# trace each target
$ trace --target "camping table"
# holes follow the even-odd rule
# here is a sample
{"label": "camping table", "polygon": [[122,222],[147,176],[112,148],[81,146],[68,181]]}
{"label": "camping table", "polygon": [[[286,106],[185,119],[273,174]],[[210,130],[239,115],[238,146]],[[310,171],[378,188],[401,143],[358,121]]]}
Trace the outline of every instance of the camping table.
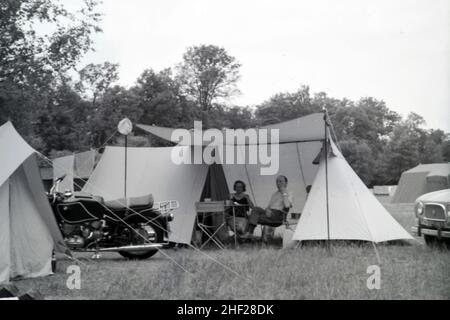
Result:
{"label": "camping table", "polygon": [[[224,249],[225,247],[221,240],[217,238],[217,234],[222,228],[226,226],[226,212],[228,208],[232,207],[233,219],[235,225],[235,215],[234,206],[227,201],[206,201],[204,202],[197,202],[195,203],[197,215],[197,225],[202,232],[208,236],[208,240],[203,243],[200,248],[201,249],[210,241],[214,242],[220,249]],[[209,227],[199,220],[199,213],[222,214],[223,216],[223,222],[218,226],[214,232],[208,230]],[[236,230],[234,230],[234,234],[235,246],[237,242]],[[233,228],[236,229],[236,227]]]}

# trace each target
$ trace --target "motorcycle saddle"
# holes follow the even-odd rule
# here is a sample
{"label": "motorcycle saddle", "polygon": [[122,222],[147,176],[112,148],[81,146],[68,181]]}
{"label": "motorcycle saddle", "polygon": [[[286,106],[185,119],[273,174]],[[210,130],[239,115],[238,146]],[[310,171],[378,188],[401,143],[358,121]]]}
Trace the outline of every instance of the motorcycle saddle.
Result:
{"label": "motorcycle saddle", "polygon": [[154,200],[152,194],[148,194],[148,195],[133,197],[122,198],[114,200],[105,201],[105,205],[110,208],[113,209],[123,209],[133,207],[153,207]]}

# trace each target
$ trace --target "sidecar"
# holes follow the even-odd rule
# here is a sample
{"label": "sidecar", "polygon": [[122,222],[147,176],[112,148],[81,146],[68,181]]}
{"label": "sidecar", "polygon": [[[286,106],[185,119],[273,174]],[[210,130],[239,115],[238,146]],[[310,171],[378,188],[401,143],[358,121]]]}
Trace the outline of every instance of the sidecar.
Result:
{"label": "sidecar", "polygon": [[54,210],[55,215],[58,222],[65,222],[71,224],[76,224],[103,219],[108,211],[108,209],[103,198],[99,196],[92,195],[82,192],[67,192],[62,195],[57,195],[55,201],[50,201]]}

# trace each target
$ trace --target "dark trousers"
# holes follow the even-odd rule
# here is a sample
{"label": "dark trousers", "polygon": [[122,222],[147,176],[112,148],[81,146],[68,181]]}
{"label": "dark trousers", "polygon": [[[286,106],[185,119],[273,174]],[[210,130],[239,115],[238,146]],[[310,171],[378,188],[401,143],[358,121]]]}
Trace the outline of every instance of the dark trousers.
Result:
{"label": "dark trousers", "polygon": [[249,225],[256,226],[257,224],[273,226],[279,225],[283,224],[285,212],[279,210],[271,209],[272,214],[270,217],[266,215],[265,209],[264,209],[260,207],[254,207],[248,220]]}

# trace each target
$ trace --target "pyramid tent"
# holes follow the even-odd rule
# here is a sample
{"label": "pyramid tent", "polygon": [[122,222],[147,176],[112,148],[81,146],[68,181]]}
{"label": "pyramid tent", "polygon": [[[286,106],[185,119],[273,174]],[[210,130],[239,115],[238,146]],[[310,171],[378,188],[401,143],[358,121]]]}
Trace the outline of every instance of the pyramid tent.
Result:
{"label": "pyramid tent", "polygon": [[361,240],[370,241],[375,243],[399,239],[413,239],[389,213],[375,197],[356,174],[333,143],[331,143],[335,156],[331,156],[326,160],[322,158],[307,201],[293,237],[294,240],[324,240],[328,239],[339,240]]}
{"label": "pyramid tent", "polygon": [[437,163],[435,164],[422,164],[415,167],[402,173],[396,191],[392,200],[392,203],[413,203],[417,198],[423,194],[444,189],[450,188],[450,163]]}
{"label": "pyramid tent", "polygon": [[2,151],[0,157],[1,164],[0,173],[0,283],[7,282],[12,278],[21,277],[36,277],[51,274],[51,261],[53,249],[57,252],[66,252],[66,248],[44,190],[36,160],[35,152],[21,137],[16,131],[11,123],[8,122],[0,127],[0,147]]}
{"label": "pyramid tent", "polygon": [[[282,174],[289,178],[288,188],[293,194],[294,202],[291,213],[302,213],[305,218],[300,220],[297,229],[302,224],[315,230],[327,230],[321,218],[326,210],[326,198],[322,191],[323,187],[324,161],[314,164],[317,157],[321,152],[325,139],[325,129],[324,114],[320,113],[256,129],[274,129],[278,130],[279,140],[276,144],[258,145],[265,147],[275,147],[275,153],[279,155],[277,169],[269,174],[262,174],[262,168],[269,166],[260,162],[251,164],[247,161],[250,149],[256,146],[246,143],[231,145],[231,151],[235,160],[233,164],[226,161],[229,146],[226,140],[222,149],[218,148],[217,164],[213,172],[208,164],[187,164],[175,165],[170,155],[181,153],[190,160],[196,146],[204,148],[205,144],[198,132],[192,132],[192,142],[173,147],[157,148],[129,148],[128,161],[129,178],[127,188],[131,197],[153,192],[156,201],[175,199],[180,201],[180,209],[175,212],[175,219],[171,225],[173,236],[172,241],[186,243],[190,243],[195,220],[195,202],[201,200],[206,189],[217,196],[214,200],[220,200],[228,193],[223,190],[232,190],[234,181],[243,180],[247,185],[247,192],[257,206],[265,207],[275,189],[275,177]],[[329,239],[355,239],[379,242],[397,239],[410,239],[411,237],[390,215],[378,202],[357,176],[335,147],[336,156],[331,159],[329,171],[333,171],[333,181],[330,185],[329,195],[346,197],[342,201],[331,204],[340,208],[329,213],[344,219],[338,223],[332,219],[330,225],[336,222],[334,237]],[[107,147],[84,191],[98,194],[107,199],[117,199],[123,196],[124,148]],[[178,143],[175,133],[177,129],[143,125],[138,127],[161,138]],[[317,232],[316,238],[328,239],[327,233]],[[307,198],[306,189],[307,185],[313,185],[313,190]],[[214,178],[225,176],[226,186]],[[307,215],[312,215],[313,219],[306,219]],[[369,229],[369,232],[359,231]],[[389,230],[383,233],[381,229]],[[346,220],[349,224],[344,226]],[[297,232],[298,237],[302,236]]]}

